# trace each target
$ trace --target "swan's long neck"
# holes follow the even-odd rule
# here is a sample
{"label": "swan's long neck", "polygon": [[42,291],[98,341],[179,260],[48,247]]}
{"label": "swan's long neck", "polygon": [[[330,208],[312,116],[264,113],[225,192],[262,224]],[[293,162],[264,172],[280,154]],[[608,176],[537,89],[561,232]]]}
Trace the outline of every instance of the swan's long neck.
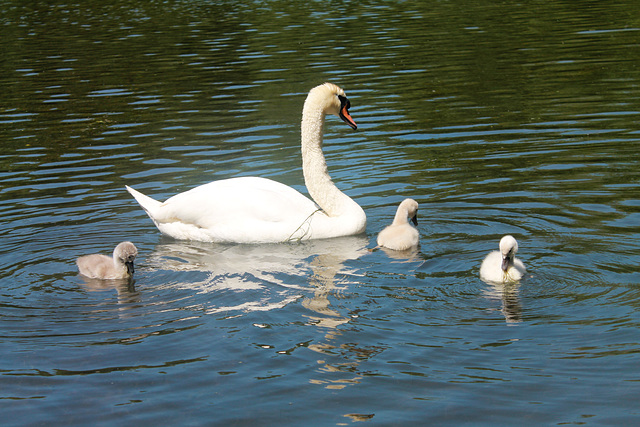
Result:
{"label": "swan's long neck", "polygon": [[397,210],[393,221],[393,225],[398,225],[407,224],[408,222],[407,218],[408,216],[408,211],[404,206],[400,206]]}
{"label": "swan's long neck", "polygon": [[342,215],[349,205],[356,203],[338,189],[332,181],[328,173],[326,162],[322,150],[323,129],[325,118],[325,113],[322,107],[310,97],[306,100],[303,110],[301,132],[301,146],[303,165],[303,169],[305,184],[312,198],[328,216],[333,217]]}
{"label": "swan's long neck", "polygon": [[123,265],[121,261],[120,262],[118,247],[116,247],[113,252],[112,257],[113,264],[116,269],[121,269]]}

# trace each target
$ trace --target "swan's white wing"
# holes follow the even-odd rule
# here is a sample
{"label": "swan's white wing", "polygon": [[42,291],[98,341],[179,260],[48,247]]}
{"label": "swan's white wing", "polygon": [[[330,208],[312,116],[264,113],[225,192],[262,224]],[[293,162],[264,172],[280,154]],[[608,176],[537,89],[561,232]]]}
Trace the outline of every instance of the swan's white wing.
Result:
{"label": "swan's white wing", "polygon": [[288,239],[318,208],[315,203],[294,189],[278,182],[258,177],[244,177],[212,182],[173,196],[163,203],[154,213],[153,218],[162,231],[175,237],[194,239],[193,233],[200,233],[209,236],[206,240],[219,241],[257,242],[262,241],[279,241]]}

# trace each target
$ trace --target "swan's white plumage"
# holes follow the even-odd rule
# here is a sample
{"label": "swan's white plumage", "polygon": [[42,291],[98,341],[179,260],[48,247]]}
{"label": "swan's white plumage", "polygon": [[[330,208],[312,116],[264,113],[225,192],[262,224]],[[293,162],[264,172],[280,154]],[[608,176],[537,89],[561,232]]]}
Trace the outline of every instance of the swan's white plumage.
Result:
{"label": "swan's white plumage", "polygon": [[480,270],[480,276],[482,280],[489,282],[499,282],[501,283],[520,280],[524,276],[526,269],[523,263],[515,257],[518,247],[516,239],[510,235],[506,235],[501,240],[499,246],[500,250],[489,253],[482,262]]}
{"label": "swan's white plumage", "polygon": [[334,84],[326,83],[311,90],[305,102],[303,110],[301,144],[305,184],[311,196],[317,204],[293,188],[272,180],[256,177],[242,177],[211,182],[176,195],[163,202],[159,202],[127,186],[128,190],[143,208],[162,233],[178,239],[217,242],[255,243],[326,238],[358,234],[364,231],[367,217],[361,207],[337,188],[329,177],[322,149],[322,131],[326,114],[337,114],[351,126],[356,128],[347,110],[349,105],[343,90]]}
{"label": "swan's white plumage", "polygon": [[133,243],[127,241],[118,244],[114,250],[112,257],[100,254],[93,254],[79,257],[76,261],[80,274],[92,279],[124,279],[132,276],[134,272],[134,261],[137,254],[137,249]]}
{"label": "swan's white plumage", "polygon": [[405,199],[399,205],[392,224],[388,226],[379,233],[377,240],[377,245],[395,250],[407,250],[417,247],[419,243],[419,231],[408,222],[408,217],[417,225],[417,215],[418,203],[412,199]]}

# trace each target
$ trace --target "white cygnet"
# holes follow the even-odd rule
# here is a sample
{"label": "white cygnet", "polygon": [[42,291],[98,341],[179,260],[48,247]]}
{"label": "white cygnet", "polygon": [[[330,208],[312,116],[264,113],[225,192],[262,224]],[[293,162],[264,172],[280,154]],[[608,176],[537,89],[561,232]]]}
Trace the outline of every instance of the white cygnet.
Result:
{"label": "white cygnet", "polygon": [[134,272],[134,260],[138,253],[137,249],[133,243],[126,241],[117,245],[113,253],[113,257],[100,254],[94,254],[79,257],[76,262],[80,273],[88,278],[97,279],[122,279],[131,277]]}
{"label": "white cygnet", "polygon": [[417,247],[419,243],[419,231],[408,222],[408,217],[417,226],[417,215],[418,203],[414,200],[409,198],[402,201],[399,206],[392,224],[388,226],[379,233],[377,240],[378,246],[385,247],[389,249],[401,251],[411,249]]}
{"label": "white cygnet", "polygon": [[500,251],[494,251],[488,254],[483,261],[480,270],[480,276],[482,280],[492,282],[502,282],[517,281],[521,279],[526,271],[524,264],[519,259],[514,258],[518,248],[517,240],[511,235],[505,235],[501,240],[499,245]]}

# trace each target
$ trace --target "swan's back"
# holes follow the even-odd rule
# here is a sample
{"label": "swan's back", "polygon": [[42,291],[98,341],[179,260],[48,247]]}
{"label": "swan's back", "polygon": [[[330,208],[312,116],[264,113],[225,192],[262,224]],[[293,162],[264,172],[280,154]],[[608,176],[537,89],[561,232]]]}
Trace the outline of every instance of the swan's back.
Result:
{"label": "swan's back", "polygon": [[115,268],[112,257],[100,254],[93,254],[84,256],[78,258],[76,262],[79,272],[86,277],[96,279],[116,279],[124,277],[122,271]]}
{"label": "swan's back", "polygon": [[408,224],[400,226],[389,226],[380,233],[377,240],[378,245],[389,249],[401,251],[411,249],[417,247],[419,244],[419,233],[417,229]]}
{"label": "swan's back", "polygon": [[276,242],[305,238],[306,224],[314,214],[321,213],[317,205],[293,188],[269,179],[257,177],[240,177],[208,183],[176,195],[161,203],[154,200],[149,204],[142,205],[147,195],[141,200],[133,189],[128,189],[143,207],[160,231],[175,238],[186,240],[247,243]]}

